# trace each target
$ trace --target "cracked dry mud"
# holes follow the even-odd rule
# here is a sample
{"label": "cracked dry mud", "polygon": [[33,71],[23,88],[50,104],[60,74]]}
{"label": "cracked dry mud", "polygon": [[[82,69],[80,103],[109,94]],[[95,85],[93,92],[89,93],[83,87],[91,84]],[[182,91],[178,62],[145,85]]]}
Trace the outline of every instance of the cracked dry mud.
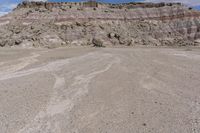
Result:
{"label": "cracked dry mud", "polygon": [[41,49],[37,50],[33,49],[0,49],[0,66],[0,133],[145,133],[149,132],[154,133],[200,133],[200,81],[200,50],[196,49],[191,51],[187,51],[183,49],[153,48],[107,48],[103,49],[81,48],[62,48],[53,50]]}

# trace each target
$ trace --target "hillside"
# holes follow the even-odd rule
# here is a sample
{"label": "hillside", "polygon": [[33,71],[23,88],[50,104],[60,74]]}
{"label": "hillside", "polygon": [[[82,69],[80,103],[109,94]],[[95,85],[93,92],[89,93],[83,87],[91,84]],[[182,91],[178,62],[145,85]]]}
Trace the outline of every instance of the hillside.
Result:
{"label": "hillside", "polygon": [[190,45],[194,46],[199,44],[200,34],[200,12],[188,8],[178,3],[160,3],[156,4],[150,3],[137,3],[115,4],[96,3],[96,5],[91,5],[87,3],[53,3],[31,2],[26,2],[19,4],[17,8],[7,15],[0,18],[0,46],[40,47],[46,47],[51,48],[63,46],[80,45],[86,46],[87,45],[101,45],[108,46],[119,45],[132,46],[139,45],[162,46],[183,46]]}

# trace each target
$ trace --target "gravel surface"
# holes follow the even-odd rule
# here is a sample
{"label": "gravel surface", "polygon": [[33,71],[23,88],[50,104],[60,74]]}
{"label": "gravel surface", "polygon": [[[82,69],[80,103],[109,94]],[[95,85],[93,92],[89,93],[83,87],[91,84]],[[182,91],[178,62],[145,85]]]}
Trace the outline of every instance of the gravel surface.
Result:
{"label": "gravel surface", "polygon": [[200,70],[200,49],[182,49],[156,48],[84,48],[61,48],[52,50],[44,49],[37,50],[35,49],[0,49],[0,133],[200,133]]}

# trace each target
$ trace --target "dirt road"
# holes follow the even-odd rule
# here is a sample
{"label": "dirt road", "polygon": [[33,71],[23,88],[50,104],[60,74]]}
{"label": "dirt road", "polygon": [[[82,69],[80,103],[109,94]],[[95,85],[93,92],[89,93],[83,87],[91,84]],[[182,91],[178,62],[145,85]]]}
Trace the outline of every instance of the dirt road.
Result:
{"label": "dirt road", "polygon": [[75,48],[70,49],[38,50],[31,49],[27,50],[11,49],[0,49],[0,133],[200,133],[200,50],[187,51],[183,49],[151,48],[107,48],[103,49]]}

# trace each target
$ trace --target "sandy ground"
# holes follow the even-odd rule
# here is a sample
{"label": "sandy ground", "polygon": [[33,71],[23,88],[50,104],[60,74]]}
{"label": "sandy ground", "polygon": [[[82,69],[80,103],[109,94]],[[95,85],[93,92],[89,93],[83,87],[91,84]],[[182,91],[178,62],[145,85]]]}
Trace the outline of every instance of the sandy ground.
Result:
{"label": "sandy ground", "polygon": [[182,49],[154,48],[105,48],[101,49],[83,48],[74,48],[66,49],[65,48],[52,50],[42,49],[38,50],[28,49],[0,49],[0,133],[200,133],[200,49],[189,51]]}

